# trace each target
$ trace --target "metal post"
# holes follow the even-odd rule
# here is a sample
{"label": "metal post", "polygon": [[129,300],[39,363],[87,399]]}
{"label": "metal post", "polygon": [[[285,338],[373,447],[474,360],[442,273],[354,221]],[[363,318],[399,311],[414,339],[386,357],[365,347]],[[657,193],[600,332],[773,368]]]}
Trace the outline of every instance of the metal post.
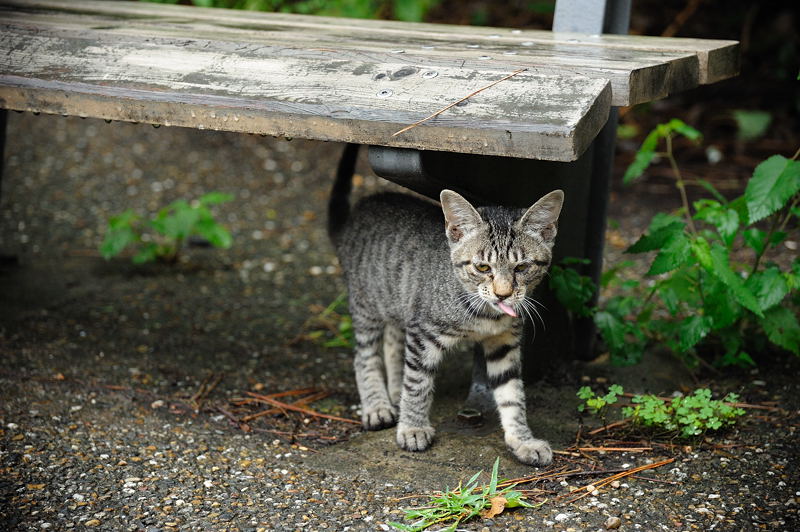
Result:
{"label": "metal post", "polygon": [[6,134],[8,113],[8,109],[0,109],[0,198],[2,198],[2,181],[4,162],[4,152],[6,140]]}
{"label": "metal post", "polygon": [[[4,154],[5,150],[8,113],[8,109],[0,109],[0,200],[2,200],[2,181],[4,165]],[[7,255],[3,253],[3,250],[0,250],[0,267],[9,267],[17,264],[17,257],[12,255]]]}

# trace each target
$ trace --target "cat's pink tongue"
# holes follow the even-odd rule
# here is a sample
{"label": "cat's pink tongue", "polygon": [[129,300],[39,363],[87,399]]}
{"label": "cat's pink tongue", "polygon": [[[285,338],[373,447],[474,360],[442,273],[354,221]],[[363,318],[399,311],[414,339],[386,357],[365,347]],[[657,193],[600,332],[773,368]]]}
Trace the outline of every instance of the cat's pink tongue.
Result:
{"label": "cat's pink tongue", "polygon": [[501,302],[496,303],[500,309],[507,314],[513,317],[518,317],[518,315],[514,309],[505,303]]}

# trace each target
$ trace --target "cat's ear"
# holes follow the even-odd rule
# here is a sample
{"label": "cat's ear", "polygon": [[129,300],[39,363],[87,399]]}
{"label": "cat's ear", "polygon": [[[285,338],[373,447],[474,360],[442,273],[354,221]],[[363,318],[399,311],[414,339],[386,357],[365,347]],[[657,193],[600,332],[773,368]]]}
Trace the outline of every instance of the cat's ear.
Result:
{"label": "cat's ear", "polygon": [[537,201],[534,205],[530,207],[520,219],[518,223],[524,232],[541,237],[546,243],[553,243],[557,232],[557,223],[562,207],[564,198],[564,194],[562,190],[556,190],[547,194]]}
{"label": "cat's ear", "polygon": [[446,233],[449,241],[453,243],[458,242],[467,234],[475,230],[481,224],[481,219],[480,215],[472,205],[458,193],[445,189],[440,193],[440,199],[446,222]]}

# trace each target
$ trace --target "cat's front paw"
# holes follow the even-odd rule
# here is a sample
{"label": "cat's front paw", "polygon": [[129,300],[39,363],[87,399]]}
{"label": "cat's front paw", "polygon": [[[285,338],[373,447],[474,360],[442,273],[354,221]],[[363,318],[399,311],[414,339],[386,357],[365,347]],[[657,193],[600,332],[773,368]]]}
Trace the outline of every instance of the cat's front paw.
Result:
{"label": "cat's front paw", "polygon": [[404,450],[417,452],[426,450],[432,444],[435,432],[432,426],[421,427],[409,426],[400,424],[397,430],[397,443]]}
{"label": "cat's front paw", "polygon": [[393,407],[387,406],[368,409],[364,409],[362,415],[362,421],[363,427],[367,430],[373,431],[380,430],[394,426],[397,422],[397,410]]}
{"label": "cat's front paw", "polygon": [[511,447],[511,451],[520,462],[531,465],[545,466],[551,464],[553,454],[549,445],[545,440],[529,439],[521,442],[515,446]]}

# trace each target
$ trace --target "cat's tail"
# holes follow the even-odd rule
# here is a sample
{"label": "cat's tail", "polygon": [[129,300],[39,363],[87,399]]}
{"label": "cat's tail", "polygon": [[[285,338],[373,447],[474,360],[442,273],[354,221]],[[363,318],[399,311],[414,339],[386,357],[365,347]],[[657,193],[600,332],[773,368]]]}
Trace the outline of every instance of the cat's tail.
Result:
{"label": "cat's tail", "polygon": [[344,149],[337,170],[336,176],[330,196],[328,214],[328,232],[331,239],[334,240],[344,225],[348,217],[350,210],[350,203],[349,198],[352,186],[352,180],[358,155],[359,145],[357,144],[348,143]]}

